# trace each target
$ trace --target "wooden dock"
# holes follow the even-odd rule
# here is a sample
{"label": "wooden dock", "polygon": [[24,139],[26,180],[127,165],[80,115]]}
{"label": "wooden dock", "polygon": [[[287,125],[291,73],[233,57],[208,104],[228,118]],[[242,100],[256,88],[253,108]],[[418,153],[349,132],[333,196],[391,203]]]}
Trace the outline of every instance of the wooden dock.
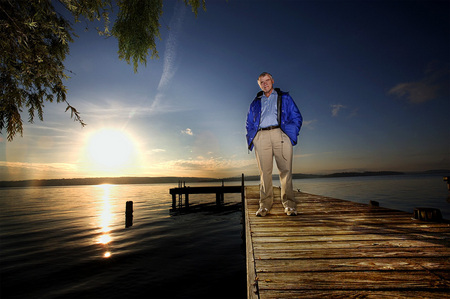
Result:
{"label": "wooden dock", "polygon": [[259,186],[246,186],[245,191],[245,224],[248,298],[450,298],[450,225],[446,223],[433,223],[413,219],[412,214],[404,212],[326,197],[297,192],[295,194],[298,204],[299,216],[286,216],[279,200],[280,188],[274,188],[278,195],[271,212],[265,217],[256,217],[254,213],[258,210]]}
{"label": "wooden dock", "polygon": [[[241,193],[242,203],[244,199],[244,174],[242,174],[240,186],[225,186],[223,180],[221,186],[200,186],[192,187],[184,185],[183,187],[180,181],[178,188],[172,188],[168,191],[172,196],[172,209],[176,209],[177,207],[182,208],[183,204],[183,194],[184,196],[184,207],[189,209],[189,194],[216,194],[216,205],[219,206],[224,202],[224,193]],[[177,203],[177,194],[178,196],[178,206]]]}

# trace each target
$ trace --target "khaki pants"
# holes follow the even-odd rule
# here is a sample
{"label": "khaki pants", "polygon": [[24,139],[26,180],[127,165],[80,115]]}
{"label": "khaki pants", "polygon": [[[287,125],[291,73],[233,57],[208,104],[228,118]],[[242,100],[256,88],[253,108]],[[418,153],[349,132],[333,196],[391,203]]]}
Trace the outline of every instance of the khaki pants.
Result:
{"label": "khaki pants", "polygon": [[293,190],[292,179],[292,171],[293,147],[289,138],[281,129],[277,128],[278,129],[266,130],[260,130],[255,137],[253,141],[255,149],[255,154],[259,169],[260,175],[260,207],[269,209],[270,210],[273,204],[273,187],[272,182],[273,160],[274,156],[279,172],[281,187],[281,201],[284,207],[296,208],[296,204]]}

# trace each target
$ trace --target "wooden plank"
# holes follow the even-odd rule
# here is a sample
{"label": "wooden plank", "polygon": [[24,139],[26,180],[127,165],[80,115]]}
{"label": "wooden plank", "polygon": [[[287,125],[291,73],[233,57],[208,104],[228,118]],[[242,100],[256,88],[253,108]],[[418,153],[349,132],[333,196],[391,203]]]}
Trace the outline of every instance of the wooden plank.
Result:
{"label": "wooden plank", "polygon": [[[412,214],[399,211],[315,195],[295,192],[300,214],[294,218],[285,215],[278,198],[269,214],[265,217],[256,217],[255,213],[259,206],[259,186],[246,186],[245,203],[247,254],[247,265],[254,273],[248,276],[249,298],[321,298],[325,297],[342,298],[366,297],[371,298],[407,298],[411,297],[434,298],[449,298],[450,286],[450,223],[436,223],[424,222],[413,219]],[[279,195],[279,188],[275,188],[274,193]]]}
{"label": "wooden plank", "polygon": [[[328,226],[321,227],[307,226],[302,225],[302,229],[300,230],[296,227],[286,227],[284,226],[275,228],[278,231],[274,231],[273,226],[264,223],[260,223],[257,232],[254,233],[255,237],[262,236],[269,236],[273,235],[280,236],[317,236],[338,235],[363,235],[367,234],[388,235],[397,235],[402,234],[402,230],[408,229],[404,227],[400,229],[380,229],[376,227],[371,227],[362,225],[358,227],[342,225],[342,229],[334,227]],[[421,231],[416,231],[414,227],[411,227],[411,234],[417,238],[429,238],[442,239],[450,237],[450,233],[446,232],[444,228],[430,228],[432,229],[425,228]]]}
{"label": "wooden plank", "polygon": [[414,257],[409,258],[372,258],[368,257],[343,259],[341,258],[336,258],[296,259],[257,259],[256,262],[259,273],[281,272],[312,272],[335,271],[360,271],[387,271],[391,270],[406,271],[422,271],[424,266],[429,270],[450,271],[450,264],[448,258]]}
{"label": "wooden plank", "polygon": [[285,290],[289,289],[294,290],[309,290],[313,289],[320,290],[333,290],[337,289],[358,290],[378,289],[403,290],[424,290],[429,288],[438,289],[440,288],[450,290],[448,282],[426,271],[330,271],[325,273],[321,272],[317,273],[313,272],[295,272],[295,275],[285,275],[288,273],[258,273],[258,288],[261,295],[263,290]]}
{"label": "wooden plank", "polygon": [[295,247],[287,248],[265,249],[258,252],[258,259],[262,260],[267,259],[285,259],[289,260],[302,259],[307,259],[313,262],[317,259],[324,258],[367,258],[412,258],[414,257],[419,258],[421,257],[450,259],[449,250],[447,247],[436,247],[422,248],[410,247],[402,248],[392,247],[370,248],[359,249],[337,248],[329,249],[331,248],[313,248],[307,249],[297,246]]}
{"label": "wooden plank", "polygon": [[378,299],[383,298],[387,299],[396,298],[403,298],[407,299],[414,298],[435,298],[437,299],[448,298],[448,295],[445,290],[436,290],[432,292],[428,291],[415,291],[403,290],[399,291],[383,290],[372,290],[368,291],[362,290],[293,290],[281,290],[273,291],[267,290],[265,294],[264,298],[271,299],[280,298],[291,299],[306,298],[310,299],[321,298],[346,299],[351,298],[359,298]]}
{"label": "wooden plank", "polygon": [[247,214],[248,208],[248,201],[245,200],[245,205],[243,213],[245,213],[245,227],[246,249],[246,259],[247,281],[247,299],[254,299],[259,298],[259,295],[257,285],[255,262],[251,232],[250,225],[250,219]]}
{"label": "wooden plank", "polygon": [[[265,234],[267,235],[256,234],[253,237],[254,243],[260,242],[269,243],[315,242],[316,243],[324,242],[333,243],[339,246],[339,242],[344,242],[351,243],[350,246],[355,246],[355,242],[361,242],[361,246],[368,246],[366,241],[370,241],[368,245],[376,246],[387,241],[391,244],[396,241],[398,247],[405,246],[432,246],[436,243],[438,243],[448,247],[449,245],[448,239],[443,239],[439,236],[428,237],[423,235],[419,236],[415,235],[407,236],[396,234],[346,234],[342,233],[334,235],[329,234],[327,235],[312,235],[312,236],[300,234],[298,235],[294,233],[291,236],[287,235],[281,235]],[[373,243],[376,241],[380,241],[381,242]]]}
{"label": "wooden plank", "polygon": [[346,241],[338,242],[291,242],[281,243],[275,242],[265,243],[261,240],[258,242],[253,241],[253,246],[256,257],[260,252],[255,250],[277,250],[293,248],[314,249],[326,248],[328,250],[342,249],[353,250],[365,250],[369,248],[393,248],[391,247],[400,248],[415,248],[418,250],[422,249],[422,250],[435,248],[435,244],[427,242],[405,242],[393,240],[383,241],[385,240],[369,241],[360,241],[350,242]]}

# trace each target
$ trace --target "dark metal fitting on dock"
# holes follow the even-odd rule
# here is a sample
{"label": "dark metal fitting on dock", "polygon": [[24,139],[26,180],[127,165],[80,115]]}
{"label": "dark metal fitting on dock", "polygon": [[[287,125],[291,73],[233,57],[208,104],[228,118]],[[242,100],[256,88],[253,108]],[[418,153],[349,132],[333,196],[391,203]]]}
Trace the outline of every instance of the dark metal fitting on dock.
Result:
{"label": "dark metal fitting on dock", "polygon": [[377,207],[379,207],[379,202],[377,201],[371,200],[369,201],[370,205],[370,206]]}
{"label": "dark metal fitting on dock", "polygon": [[420,207],[422,208],[415,208],[414,211],[414,218],[418,220],[434,222],[441,222],[442,220],[442,215],[440,210],[436,208],[426,208]]}

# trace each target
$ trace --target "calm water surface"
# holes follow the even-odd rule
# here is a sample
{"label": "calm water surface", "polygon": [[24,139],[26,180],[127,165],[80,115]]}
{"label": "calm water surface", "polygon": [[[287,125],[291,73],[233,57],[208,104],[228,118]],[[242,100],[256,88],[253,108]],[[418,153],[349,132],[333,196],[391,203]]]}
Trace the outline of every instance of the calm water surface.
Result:
{"label": "calm water surface", "polygon": [[294,180],[294,189],[300,189],[304,192],[333,197],[368,204],[370,200],[378,201],[382,207],[400,210],[410,213],[413,213],[415,207],[424,207],[439,208],[442,214],[445,219],[450,219],[450,210],[449,193],[447,183],[443,181],[443,175],[395,175],[391,176],[354,177],[340,178],[312,179]]}
{"label": "calm water surface", "polygon": [[[240,195],[225,195],[226,207],[219,211],[208,204],[189,213],[170,213],[171,199],[168,190],[174,186],[170,184],[155,185],[110,185],[88,186],[10,188],[0,189],[0,270],[1,298],[246,298],[246,273],[240,219]],[[425,206],[440,208],[445,218],[450,219],[447,185],[440,176],[392,176],[388,177],[371,177],[294,180],[294,188],[306,192],[366,203],[370,200],[378,200],[381,206],[412,212],[414,207]],[[126,201],[134,201],[133,226],[125,227],[125,211]],[[192,204],[215,203],[215,195],[189,197]],[[259,182],[245,182],[251,186]]]}
{"label": "calm water surface", "polygon": [[[99,186],[80,186],[1,189],[0,234],[1,298],[245,298],[246,288],[245,258],[242,248],[239,202],[240,195],[225,196],[225,200],[231,204],[221,211],[205,208],[189,214],[170,214],[171,198],[167,191],[174,185],[103,185]],[[125,211],[126,201],[134,201],[133,225],[125,228]],[[210,198],[204,196],[196,199],[200,202],[215,202],[215,195]]]}

